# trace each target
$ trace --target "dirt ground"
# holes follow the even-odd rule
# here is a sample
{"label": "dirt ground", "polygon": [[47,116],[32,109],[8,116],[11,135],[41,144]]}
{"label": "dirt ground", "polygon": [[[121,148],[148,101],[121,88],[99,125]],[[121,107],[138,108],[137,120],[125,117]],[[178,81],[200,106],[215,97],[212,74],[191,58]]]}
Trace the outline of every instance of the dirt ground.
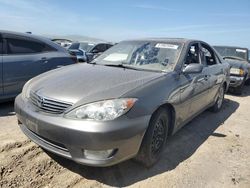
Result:
{"label": "dirt ground", "polygon": [[226,99],[223,108],[219,113],[215,114],[208,111],[204,112],[183,128],[175,135],[169,138],[163,155],[161,159],[156,165],[149,169],[145,168],[131,160],[125,162],[115,166],[106,168],[97,168],[82,166],[70,161],[45,152],[35,144],[29,141],[19,129],[13,108],[13,103],[8,103],[0,104],[0,187],[89,187],[105,187],[109,186],[122,187],[126,186],[137,187],[218,187],[250,187],[250,87],[247,87],[243,95],[241,96],[226,95]]}

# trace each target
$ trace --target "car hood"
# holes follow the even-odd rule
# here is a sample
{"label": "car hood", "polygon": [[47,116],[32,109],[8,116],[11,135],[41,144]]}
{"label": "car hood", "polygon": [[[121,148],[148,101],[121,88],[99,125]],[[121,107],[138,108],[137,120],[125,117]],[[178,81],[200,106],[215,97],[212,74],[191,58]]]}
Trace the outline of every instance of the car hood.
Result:
{"label": "car hood", "polygon": [[33,92],[37,92],[39,95],[58,100],[68,102],[75,103],[79,102],[83,104],[95,101],[108,99],[117,98],[134,89],[150,81],[158,78],[164,75],[163,73],[145,71],[141,71],[121,68],[115,67],[111,67],[99,65],[83,64],[78,64],[69,66],[48,72],[41,75],[33,79],[30,84],[30,88]]}
{"label": "car hood", "polygon": [[230,66],[231,67],[236,68],[249,69],[250,68],[250,64],[246,61],[234,60],[226,60],[226,62],[228,62]]}

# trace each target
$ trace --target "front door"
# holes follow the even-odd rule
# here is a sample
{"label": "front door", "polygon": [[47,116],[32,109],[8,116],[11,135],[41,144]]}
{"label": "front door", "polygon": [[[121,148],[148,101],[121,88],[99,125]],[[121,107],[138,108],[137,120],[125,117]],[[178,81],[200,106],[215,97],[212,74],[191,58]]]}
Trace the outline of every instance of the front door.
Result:
{"label": "front door", "polygon": [[215,101],[215,98],[222,83],[224,79],[224,71],[223,66],[220,61],[213,49],[206,44],[205,43],[201,43],[202,52],[203,56],[202,61],[203,61],[205,66],[204,70],[208,76],[209,82],[209,90],[210,90],[209,94],[207,98],[208,102],[211,103]]}
{"label": "front door", "polygon": [[[208,105],[207,96],[208,94],[209,96],[209,81],[207,78],[207,74],[204,72],[200,73],[194,73],[190,74],[182,73],[180,77],[183,83],[180,90],[181,94],[181,101],[183,105],[183,110],[185,105],[190,110],[187,110],[183,111],[183,118],[188,119],[197,113],[201,110],[206,106]],[[183,70],[187,65],[191,64],[195,63],[202,64],[201,57],[201,53],[199,45],[199,43],[194,43],[189,46],[187,53],[185,61],[183,65]]]}

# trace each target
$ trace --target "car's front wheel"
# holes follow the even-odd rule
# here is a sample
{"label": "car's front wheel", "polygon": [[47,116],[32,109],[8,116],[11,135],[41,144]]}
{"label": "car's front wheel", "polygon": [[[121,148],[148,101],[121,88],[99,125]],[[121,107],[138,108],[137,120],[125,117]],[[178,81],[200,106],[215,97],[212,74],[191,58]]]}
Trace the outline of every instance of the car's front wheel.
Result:
{"label": "car's front wheel", "polygon": [[234,89],[234,93],[237,95],[242,95],[245,83],[245,79],[244,79],[240,86],[239,86],[235,88]]}
{"label": "car's front wheel", "polygon": [[158,161],[163,150],[167,139],[170,116],[168,110],[164,108],[159,108],[153,115],[150,121],[149,126],[145,134],[141,145],[140,150],[136,158],[136,160],[140,162],[147,167],[151,166]]}
{"label": "car's front wheel", "polygon": [[211,111],[213,112],[217,112],[221,110],[224,99],[225,91],[225,89],[223,85],[221,86],[220,87],[218,92],[218,96],[215,104],[211,107]]}

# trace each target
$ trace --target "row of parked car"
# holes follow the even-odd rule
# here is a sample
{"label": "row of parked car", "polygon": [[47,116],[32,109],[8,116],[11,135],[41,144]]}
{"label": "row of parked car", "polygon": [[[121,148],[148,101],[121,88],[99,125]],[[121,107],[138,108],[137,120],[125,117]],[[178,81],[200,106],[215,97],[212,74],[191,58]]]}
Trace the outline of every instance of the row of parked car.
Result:
{"label": "row of parked car", "polygon": [[[94,166],[110,166],[128,159],[133,158],[147,166],[153,165],[160,157],[167,139],[195,116],[207,109],[217,113],[222,107],[225,93],[230,86],[238,88],[242,76],[244,83],[249,77],[249,69],[233,65],[244,63],[248,65],[245,55],[246,49],[238,48],[218,47],[214,48],[202,41],[185,39],[156,38],[122,41],[96,57],[90,56],[92,60],[88,59],[88,53],[95,53],[94,46],[86,47],[80,43],[74,43],[67,50],[60,47],[49,40],[31,35],[1,32],[2,49],[2,73],[5,74],[5,57],[11,56],[8,49],[16,49],[26,53],[13,54],[13,61],[17,62],[21,58],[20,63],[12,67],[14,73],[7,73],[10,81],[15,72],[22,71],[19,64],[25,68],[27,62],[26,57],[33,56],[33,64],[42,61],[42,67],[54,62],[53,70],[42,74],[46,70],[39,72],[37,76],[28,81],[23,88],[22,92],[15,100],[15,109],[20,127],[28,137],[43,148],[49,151],[82,164]],[[80,50],[84,51],[87,63],[75,63],[75,56],[70,55],[73,50]],[[6,84],[3,78],[3,97],[6,90],[11,84]],[[45,50],[36,51],[26,50],[35,48],[38,44]],[[8,40],[15,36],[15,40],[24,40],[21,42],[12,43]],[[69,66],[61,67],[66,58],[68,64],[76,64]],[[35,65],[27,71],[37,72]],[[66,53],[62,58],[54,54]],[[29,47],[22,47],[22,43],[27,44]],[[20,87],[25,83],[20,81]],[[10,96],[16,95],[20,90]],[[228,55],[229,51],[234,53]]]}

